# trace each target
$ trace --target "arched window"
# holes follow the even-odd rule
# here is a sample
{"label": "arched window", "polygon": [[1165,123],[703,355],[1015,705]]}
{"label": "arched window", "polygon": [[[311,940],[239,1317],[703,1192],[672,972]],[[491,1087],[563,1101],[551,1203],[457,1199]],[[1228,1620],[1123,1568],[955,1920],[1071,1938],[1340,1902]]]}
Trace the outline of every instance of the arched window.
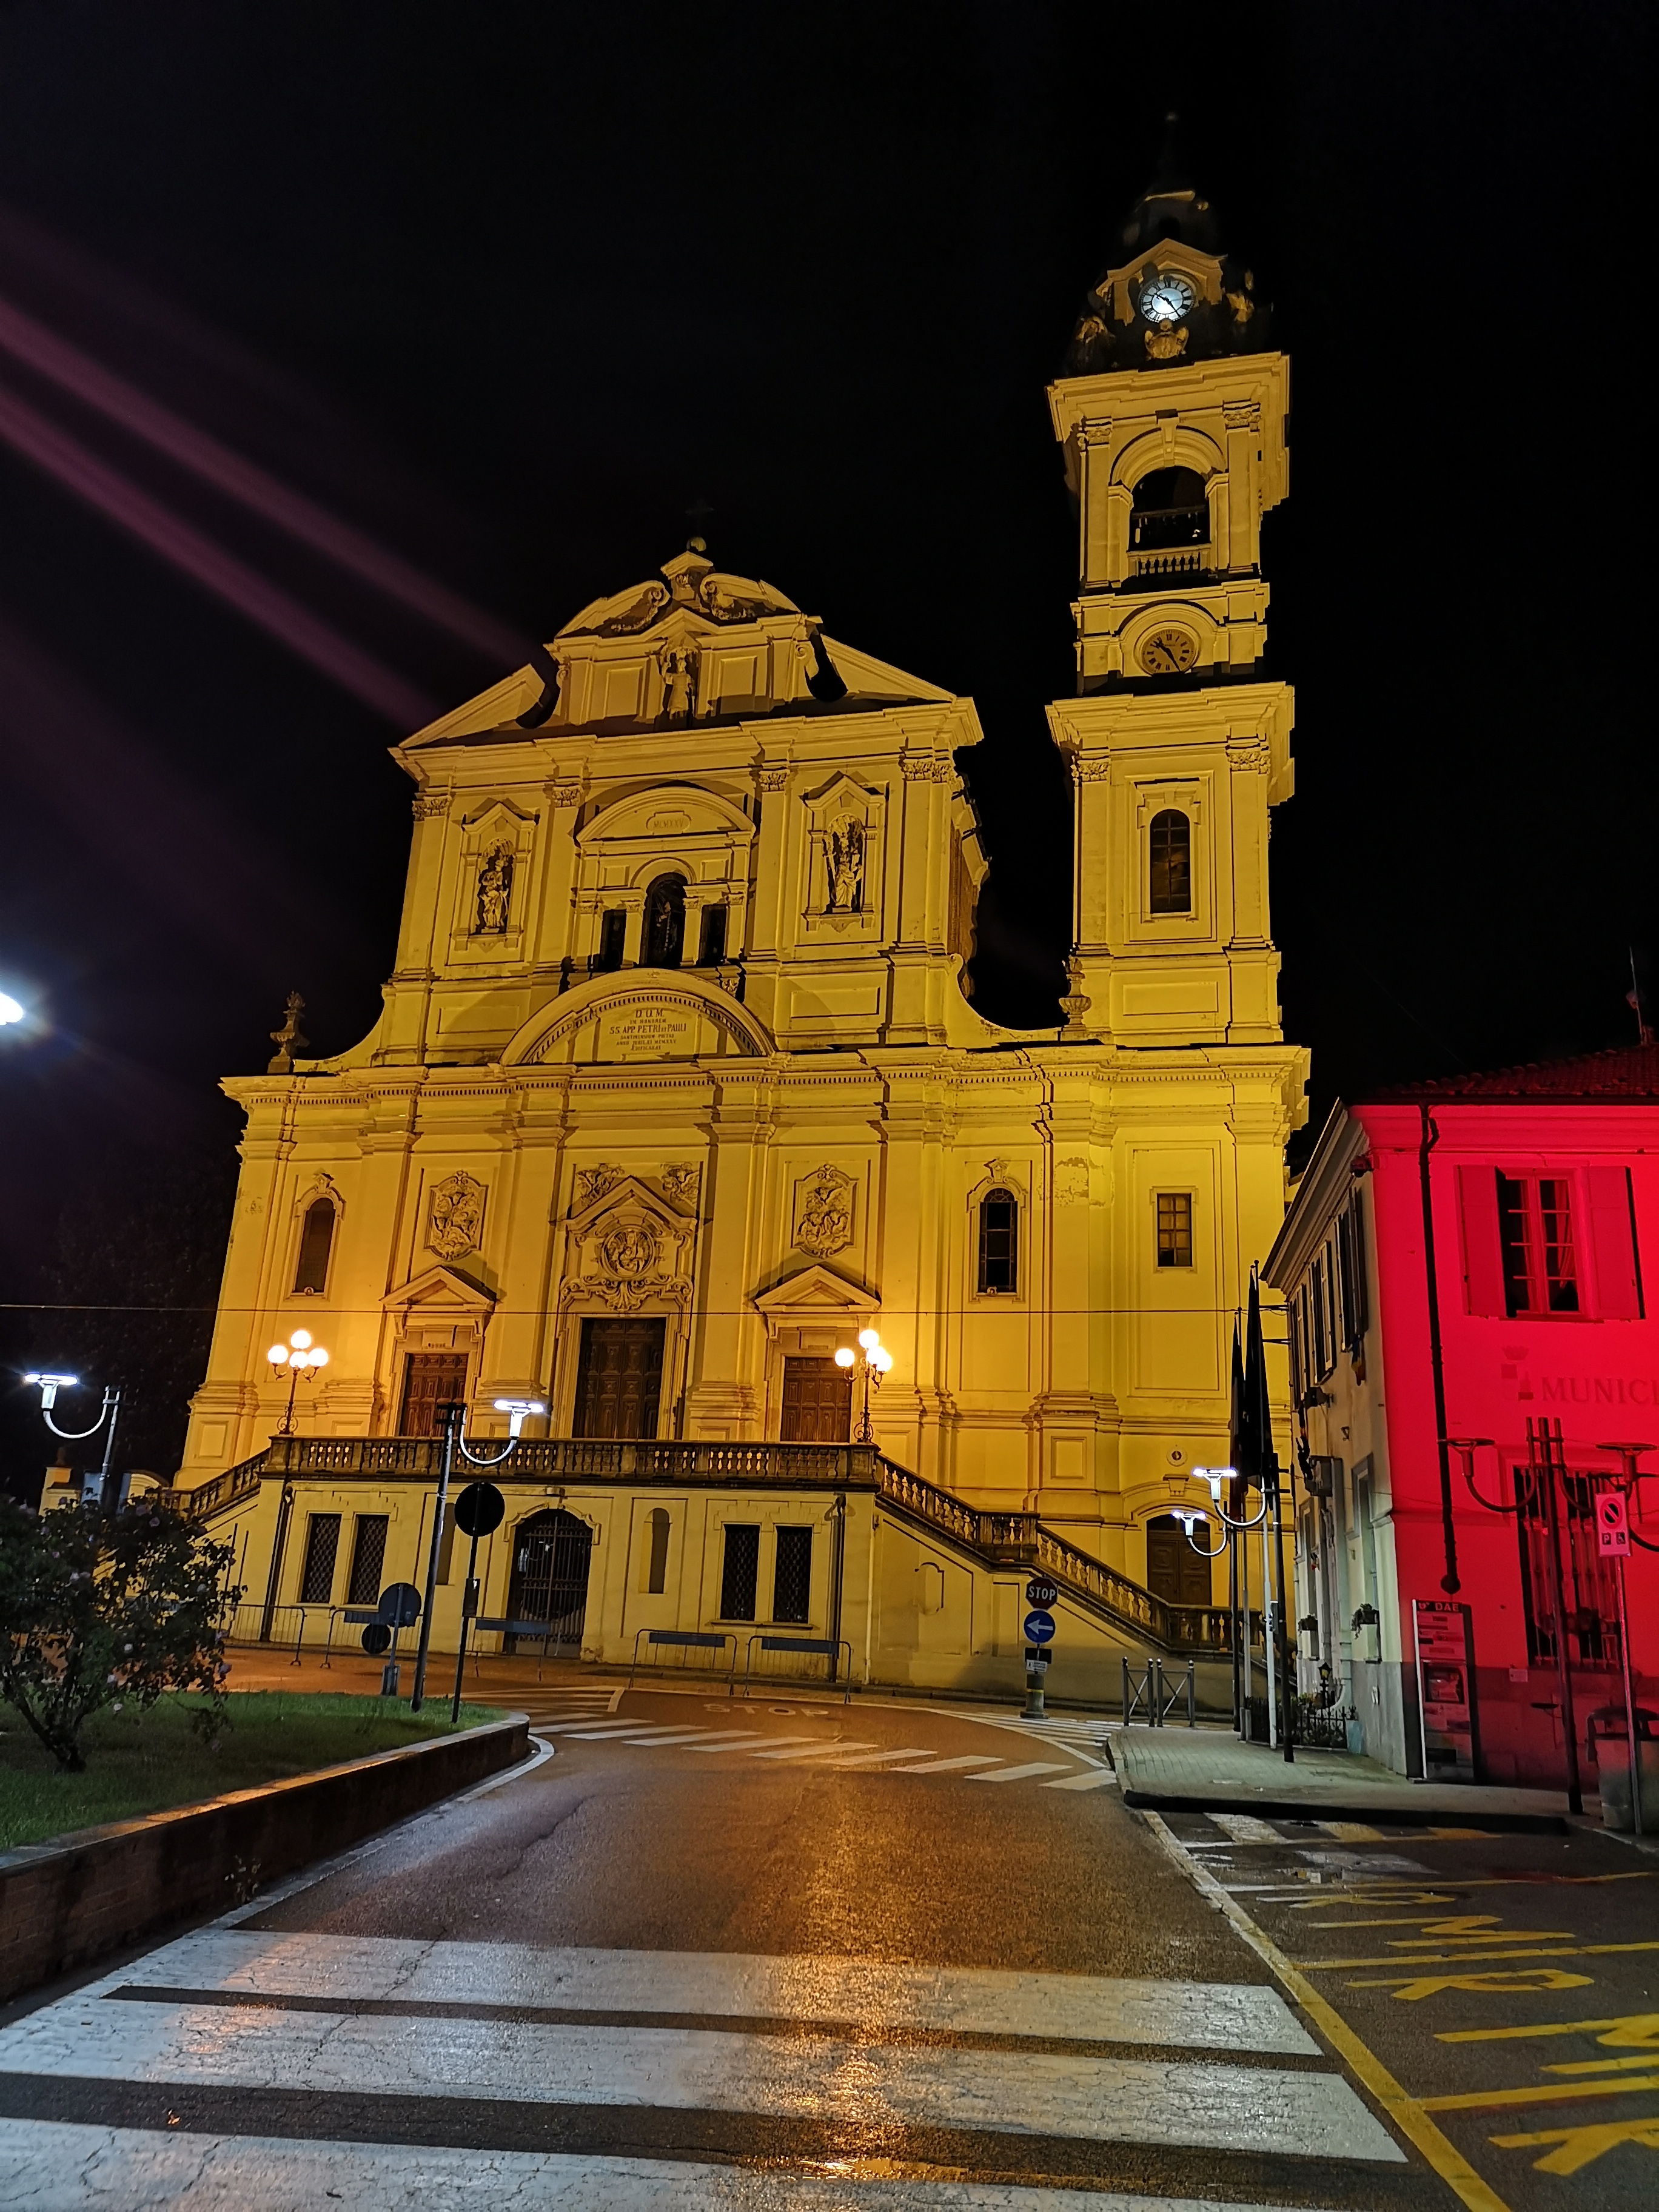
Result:
{"label": "arched window", "polygon": [[307,1207],[302,1224],[295,1274],[293,1287],[295,1292],[323,1292],[325,1289],[337,1212],[331,1200],[319,1196]]}
{"label": "arched window", "polygon": [[978,1227],[978,1291],[982,1294],[1012,1294],[1018,1291],[1018,1204],[1012,1192],[1000,1186],[988,1192],[980,1204]]}
{"label": "arched window", "polygon": [[1133,486],[1130,547],[1138,553],[1206,545],[1209,536],[1209,518],[1203,477],[1188,467],[1170,467],[1148,471]]}
{"label": "arched window", "polygon": [[1188,815],[1176,809],[1164,809],[1153,817],[1150,828],[1149,860],[1149,908],[1152,915],[1190,914],[1192,910],[1191,860],[1191,826]]}
{"label": "arched window", "polygon": [[641,1587],[645,1594],[664,1594],[665,1584],[671,1517],[665,1507],[653,1508],[647,1516],[645,1524],[646,1543]]}
{"label": "arched window", "polygon": [[648,888],[645,910],[642,964],[653,967],[675,968],[681,964],[685,923],[685,878],[676,872],[658,877]]}

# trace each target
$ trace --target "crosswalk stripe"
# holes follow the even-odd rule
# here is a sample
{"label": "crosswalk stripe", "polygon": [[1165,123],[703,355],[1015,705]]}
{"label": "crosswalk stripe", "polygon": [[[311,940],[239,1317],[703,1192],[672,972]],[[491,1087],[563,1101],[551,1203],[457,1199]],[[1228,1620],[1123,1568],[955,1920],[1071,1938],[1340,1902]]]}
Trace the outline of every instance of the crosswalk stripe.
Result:
{"label": "crosswalk stripe", "polygon": [[1281,1844],[1284,1839],[1267,1821],[1255,1816],[1212,1811],[1207,1816],[1236,1842]]}
{"label": "crosswalk stripe", "polygon": [[[123,2131],[118,2174],[107,2128],[50,2122],[15,2124],[0,2142],[0,2202],[39,2205],[43,2212],[94,2203],[111,2212],[198,2201],[251,2212],[291,2212],[295,2206],[324,2205],[331,2197],[356,2206],[515,2203],[539,2212],[844,2212],[853,2199],[843,2178],[653,2159],[533,2151],[493,2151],[483,2176],[477,2151],[447,2147],[216,2136],[203,2133]],[[864,2212],[1175,2212],[1170,2201],[1110,2192],[860,2176],[855,2200]],[[1262,2205],[1238,2204],[1227,2212],[1273,2212]]]}
{"label": "crosswalk stripe", "polygon": [[931,1759],[897,1768],[892,1771],[908,1773],[935,1773],[999,1764],[994,1757],[988,1754],[963,1755],[943,1759]]}
{"label": "crosswalk stripe", "polygon": [[379,2014],[349,2015],[159,2002],[88,2004],[83,1994],[66,2011],[52,2006],[0,2033],[0,2068],[40,2075],[270,2092],[441,2096],[477,2104],[568,2104],[838,2120],[846,2124],[899,2124],[1283,2155],[1401,2162],[1402,2154],[1346,2082],[1331,2074],[1253,2066],[1023,2051],[1015,2065],[1006,2051],[820,2038],[805,2060],[798,2039],[722,2030],[542,2023]]}
{"label": "crosswalk stripe", "polygon": [[974,1773],[966,1778],[978,1782],[1006,1783],[1044,1773],[1054,1773],[1061,1771],[1060,1765],[1054,1762],[1033,1762],[994,1771],[988,1771]]}
{"label": "crosswalk stripe", "polygon": [[643,1735],[671,1732],[667,1724],[659,1724],[653,1729],[637,1721],[625,1723],[611,1722],[598,1727],[585,1720],[574,1723],[568,1723],[546,1732],[567,1734],[578,1740],[600,1741]]}
{"label": "crosswalk stripe", "polygon": [[1051,1790],[1074,1791],[1087,1791],[1115,1784],[1116,1778],[1110,1771],[1097,1770],[1072,1775],[1042,1784],[1041,1787]]}
{"label": "crosswalk stripe", "polygon": [[797,1762],[831,1758],[843,1751],[857,1751],[870,1748],[869,1739],[860,1741],[838,1741],[810,1745],[805,1748],[779,1750],[769,1749],[754,1752],[750,1755],[758,1759],[769,1759]]}
{"label": "crosswalk stripe", "polygon": [[[927,1747],[891,1747],[832,1762],[836,1770],[850,1770],[873,1767],[884,1762],[902,1759],[916,1759],[926,1755]],[[899,1771],[910,1771],[918,1770],[901,1768]]]}

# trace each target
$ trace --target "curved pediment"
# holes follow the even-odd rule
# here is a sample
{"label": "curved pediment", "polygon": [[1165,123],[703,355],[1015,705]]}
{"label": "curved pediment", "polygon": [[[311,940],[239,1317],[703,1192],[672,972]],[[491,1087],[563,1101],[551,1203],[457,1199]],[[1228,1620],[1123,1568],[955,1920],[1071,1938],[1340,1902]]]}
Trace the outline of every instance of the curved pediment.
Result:
{"label": "curved pediment", "polygon": [[727,994],[689,975],[662,969],[636,969],[592,978],[544,1006],[524,1025],[501,1055],[502,1066],[571,1062],[596,1065],[765,1056],[776,1049],[765,1029]]}
{"label": "curved pediment", "polygon": [[605,805],[577,835],[577,843],[584,848],[611,842],[659,842],[665,838],[736,838],[750,842],[755,835],[755,824],[740,807],[722,795],[697,785],[653,781]]}

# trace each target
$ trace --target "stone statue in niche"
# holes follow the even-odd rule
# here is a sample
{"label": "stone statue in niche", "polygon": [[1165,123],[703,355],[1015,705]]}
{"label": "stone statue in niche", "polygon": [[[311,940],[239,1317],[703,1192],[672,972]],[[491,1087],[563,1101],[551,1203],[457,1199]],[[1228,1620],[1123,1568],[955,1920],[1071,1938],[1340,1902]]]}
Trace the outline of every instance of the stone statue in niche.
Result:
{"label": "stone statue in niche", "polygon": [[828,832],[827,850],[829,881],[828,908],[830,912],[853,914],[861,910],[865,870],[866,834],[863,823],[850,816],[832,825]]}
{"label": "stone statue in niche", "polygon": [[503,934],[507,932],[514,868],[513,849],[504,842],[493,847],[481,864],[477,880],[474,934]]}
{"label": "stone statue in niche", "polygon": [[664,715],[670,721],[687,720],[695,704],[696,675],[696,657],[690,649],[669,647],[659,656],[664,686]]}

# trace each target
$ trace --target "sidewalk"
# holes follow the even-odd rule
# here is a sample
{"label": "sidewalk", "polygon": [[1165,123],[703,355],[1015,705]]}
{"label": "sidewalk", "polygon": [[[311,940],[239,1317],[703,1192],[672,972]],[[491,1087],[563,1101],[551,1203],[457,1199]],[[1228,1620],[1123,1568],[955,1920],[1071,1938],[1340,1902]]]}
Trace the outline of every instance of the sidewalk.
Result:
{"label": "sidewalk", "polygon": [[1280,1752],[1243,1742],[1223,1729],[1115,1728],[1109,1741],[1127,1805],[1153,1810],[1230,1811],[1291,1818],[1340,1819],[1427,1826],[1478,1821],[1483,1827],[1564,1834],[1569,1830],[1565,1792],[1413,1781],[1362,1755],[1299,1747],[1289,1765]]}

